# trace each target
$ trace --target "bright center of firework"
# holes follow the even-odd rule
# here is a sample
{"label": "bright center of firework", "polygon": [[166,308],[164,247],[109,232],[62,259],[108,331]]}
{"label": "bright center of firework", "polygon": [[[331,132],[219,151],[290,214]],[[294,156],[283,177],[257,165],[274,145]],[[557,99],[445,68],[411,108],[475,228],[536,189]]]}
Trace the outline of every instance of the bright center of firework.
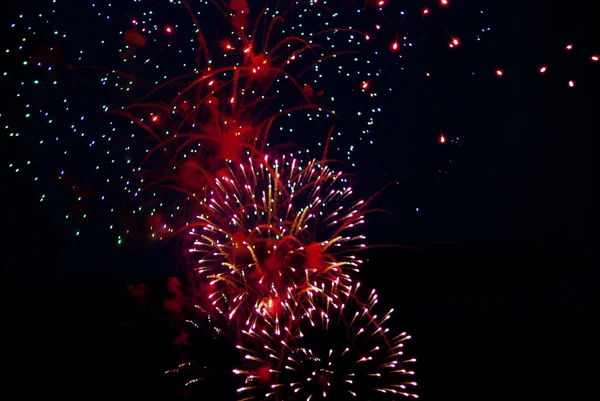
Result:
{"label": "bright center of firework", "polygon": [[202,205],[204,213],[199,216],[198,228],[194,228],[195,252],[200,253],[198,273],[215,284],[218,290],[213,294],[213,305],[231,321],[240,309],[251,313],[240,328],[256,331],[260,329],[278,335],[311,306],[313,293],[330,293],[332,300],[352,286],[349,270],[357,271],[362,261],[352,254],[354,250],[362,248],[363,235],[353,236],[349,234],[353,227],[363,223],[362,200],[351,204],[346,200],[352,193],[341,175],[315,161],[303,165],[296,160],[284,158],[280,161],[250,160],[248,164],[229,163],[229,168],[217,176],[213,190],[209,194],[210,198]]}

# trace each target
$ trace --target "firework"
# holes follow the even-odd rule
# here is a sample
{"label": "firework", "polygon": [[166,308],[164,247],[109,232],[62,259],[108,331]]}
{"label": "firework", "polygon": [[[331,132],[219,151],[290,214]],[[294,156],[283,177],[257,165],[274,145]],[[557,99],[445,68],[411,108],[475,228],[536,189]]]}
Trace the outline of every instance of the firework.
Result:
{"label": "firework", "polygon": [[373,289],[365,303],[359,301],[354,291],[346,300],[335,303],[316,294],[313,300],[314,304],[322,304],[323,308],[311,307],[305,312],[297,324],[288,331],[284,339],[276,339],[253,331],[243,331],[246,336],[238,347],[244,356],[246,366],[233,372],[244,377],[244,384],[237,390],[241,399],[308,400],[326,399],[343,400],[365,399],[374,400],[392,400],[399,395],[417,398],[413,373],[407,366],[416,359],[404,357],[403,350],[405,341],[412,338],[405,333],[392,337],[385,325],[392,315],[393,309],[381,316],[375,314],[377,295]]}
{"label": "firework", "polygon": [[257,330],[266,329],[275,336],[310,305],[310,297],[317,292],[336,297],[348,291],[352,284],[351,272],[358,271],[362,261],[354,254],[365,247],[365,238],[358,229],[364,222],[364,200],[351,200],[352,191],[341,172],[335,172],[327,166],[316,161],[304,164],[293,158],[283,157],[279,160],[251,160],[246,164],[235,164],[219,173],[213,189],[203,202],[198,221],[190,231],[195,242],[191,251],[197,262],[196,270],[201,280],[209,283],[205,300],[220,313],[237,322],[236,327]]}
{"label": "firework", "polygon": [[[263,9],[253,18],[249,18],[248,5],[242,0],[223,9],[223,23],[231,27],[232,33],[214,37],[219,45],[217,50],[210,48],[205,33],[198,25],[191,7],[187,2],[182,2],[197,27],[196,42],[199,48],[195,63],[194,73],[181,75],[153,89],[139,100],[127,106],[115,109],[111,113],[125,116],[142,129],[149,139],[145,153],[136,172],[137,179],[131,184],[137,186],[136,194],[150,190],[155,199],[158,192],[175,190],[184,195],[176,204],[185,211],[176,214],[187,216],[184,200],[203,197],[203,192],[209,188],[217,172],[231,161],[238,163],[248,155],[263,155],[267,146],[283,142],[272,133],[280,126],[279,120],[294,113],[303,112],[312,120],[321,116],[332,117],[335,113],[322,103],[323,91],[315,91],[309,83],[300,84],[300,79],[316,84],[320,75],[319,69],[338,56],[363,55],[364,51],[344,49],[324,45],[332,36],[364,34],[351,28],[330,27],[327,21],[322,29],[295,35],[293,21],[296,14],[291,4],[287,9],[281,5],[272,12],[269,7]],[[320,136],[320,142],[330,143],[330,137]],[[369,87],[367,82],[360,84],[363,92]],[[173,34],[173,28],[167,24],[168,35]],[[161,201],[165,196],[157,195]],[[296,129],[302,127],[296,122]]]}
{"label": "firework", "polygon": [[[436,67],[419,61],[412,51],[436,43],[432,60],[451,52],[483,47],[495,29],[487,12],[479,8],[462,8],[460,25],[467,19],[474,21],[473,29],[462,29],[452,18],[453,2],[431,2],[427,8],[404,1],[268,1],[249,3],[243,0],[194,2],[157,0],[149,2],[90,3],[62,0],[12,14],[7,33],[5,83],[10,101],[2,115],[5,132],[19,152],[11,152],[7,165],[12,172],[36,181],[42,203],[56,195],[49,190],[61,185],[74,203],[63,214],[78,235],[82,224],[100,216],[121,243],[126,232],[142,231],[152,238],[163,239],[188,220],[184,201],[199,196],[219,168],[250,153],[283,143],[293,143],[302,148],[323,151],[326,134],[335,125],[329,154],[354,166],[361,150],[383,137],[374,135],[384,103],[392,104],[409,71],[431,83],[453,68],[445,62]],[[540,77],[558,76],[574,92],[583,83],[577,71],[567,70],[548,53],[530,68]],[[504,62],[470,63],[464,73],[475,78],[497,76]],[[585,48],[565,37],[557,44],[548,43],[570,60]],[[459,144],[459,138],[447,131],[447,144]],[[514,79],[511,69],[504,68],[501,79]],[[597,54],[586,52],[583,57],[596,64]],[[431,133],[432,142],[444,129],[437,126]],[[39,152],[50,156],[42,163],[34,156]],[[128,222],[145,218],[143,226]],[[347,108],[340,99],[351,99]],[[438,105],[437,94],[430,101]],[[317,135],[297,135],[310,131]],[[113,118],[117,113],[128,118]]]}
{"label": "firework", "polygon": [[[26,70],[35,76],[35,98],[19,94],[28,119],[27,147],[33,141],[58,151],[51,164],[31,173],[47,181],[58,180],[73,196],[76,207],[64,214],[68,220],[81,223],[95,218],[110,222],[110,230],[118,235],[118,243],[133,232],[157,239],[169,238],[180,226],[190,223],[188,205],[197,201],[214,180],[217,171],[231,161],[238,162],[249,155],[256,156],[294,142],[302,149],[325,148],[335,115],[349,117],[353,112],[341,112],[335,101],[336,96],[358,96],[374,114],[379,110],[374,90],[362,88],[362,84],[379,74],[374,50],[360,40],[366,35],[338,16],[340,10],[330,8],[323,2],[290,2],[268,1],[259,8],[244,1],[224,2],[159,2],[146,3],[112,6],[97,4],[90,8],[80,5],[54,4],[36,17],[45,21],[41,24],[12,24],[13,33],[34,34],[33,38],[18,38],[25,46],[19,45],[20,69],[10,73],[13,81]],[[81,25],[96,25],[102,36],[100,45],[69,23],[71,14],[77,14]],[[331,85],[325,77],[342,72],[337,66],[341,62],[351,62],[353,67],[340,77],[349,81],[347,86]],[[348,157],[355,148],[343,149],[334,142],[330,152],[339,158]],[[359,118],[364,126],[357,134],[367,134],[374,117],[365,113]],[[33,132],[46,132],[49,123],[59,135],[51,138],[33,138]],[[337,120],[336,140],[343,132],[343,124]],[[35,47],[28,44],[37,37],[46,38]],[[356,94],[338,91],[345,87],[356,89]],[[83,181],[94,190],[84,192]],[[316,132],[310,136],[297,136],[304,132]],[[348,119],[348,124],[357,127],[357,122]],[[21,164],[16,159],[10,168]]]}
{"label": "firework", "polygon": [[[219,2],[157,1],[114,5],[54,2],[38,12],[22,14],[11,26],[15,46],[8,49],[15,68],[4,74],[18,97],[16,105],[29,121],[22,128],[8,122],[5,127],[21,149],[36,147],[56,157],[37,169],[35,157],[11,160],[8,166],[18,172],[29,171],[42,189],[55,186],[57,180],[72,196],[75,206],[65,211],[65,219],[78,225],[93,218],[107,223],[120,244],[126,236],[136,232],[153,239],[166,239],[181,226],[191,222],[188,205],[202,198],[219,170],[231,162],[280,151],[278,147],[289,146],[323,153],[326,147],[330,156],[354,166],[356,152],[363,144],[373,144],[372,131],[382,110],[383,94],[393,91],[386,84],[384,65],[397,66],[426,24],[420,9],[405,8],[403,2],[359,1],[346,2],[269,0],[258,4],[240,0]],[[427,13],[427,24],[442,26],[436,19],[434,9]],[[390,14],[402,16],[402,29]],[[47,138],[48,126],[57,134]],[[78,24],[72,24],[72,15],[77,15]],[[96,26],[87,32],[82,26]],[[339,99],[353,99],[346,104]]]}

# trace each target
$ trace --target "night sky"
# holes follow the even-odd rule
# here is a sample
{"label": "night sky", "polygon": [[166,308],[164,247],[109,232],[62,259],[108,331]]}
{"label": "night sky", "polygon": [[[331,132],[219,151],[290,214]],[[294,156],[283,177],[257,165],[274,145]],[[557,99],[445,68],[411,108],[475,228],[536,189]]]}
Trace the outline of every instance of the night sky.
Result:
{"label": "night sky", "polygon": [[[412,334],[411,354],[417,357],[418,394],[422,400],[459,399],[541,399],[558,396],[573,399],[586,395],[594,382],[598,354],[596,322],[600,276],[597,265],[596,153],[599,118],[600,63],[590,63],[588,55],[600,53],[600,43],[590,2],[579,1],[477,2],[492,29],[479,46],[464,45],[453,51],[441,51],[447,46],[443,39],[424,40],[403,62],[404,71],[387,66],[386,84],[394,88],[394,95],[386,95],[385,111],[377,125],[380,140],[359,151],[353,185],[366,197],[393,179],[403,178],[374,201],[373,206],[391,212],[370,215],[366,229],[370,244],[391,245],[366,251],[369,262],[360,279],[379,289],[380,297],[395,307],[395,324]],[[73,229],[57,216],[66,210],[58,188],[55,200],[39,203],[39,189],[21,175],[5,170],[4,212],[8,221],[3,231],[6,300],[4,358],[8,379],[19,396],[112,396],[173,396],[162,374],[173,363],[165,321],[137,316],[125,290],[126,285],[146,281],[157,298],[164,290],[167,277],[180,275],[172,242],[142,251],[129,246],[118,247],[97,222],[86,226],[84,235],[73,237]],[[448,19],[454,34],[463,37],[482,28],[482,21],[471,18],[472,2],[453,0]],[[26,157],[32,151],[2,140],[12,157]],[[13,122],[10,96],[2,95],[3,120]],[[448,138],[460,137],[459,144],[438,144],[441,131]],[[574,42],[576,58],[565,57],[564,45]],[[541,78],[537,69],[543,64],[557,70]],[[500,78],[493,72],[500,67],[505,74]],[[567,86],[568,79],[576,80],[576,88]],[[426,79],[422,71],[432,71],[432,79]],[[50,156],[33,152],[42,160]]]}

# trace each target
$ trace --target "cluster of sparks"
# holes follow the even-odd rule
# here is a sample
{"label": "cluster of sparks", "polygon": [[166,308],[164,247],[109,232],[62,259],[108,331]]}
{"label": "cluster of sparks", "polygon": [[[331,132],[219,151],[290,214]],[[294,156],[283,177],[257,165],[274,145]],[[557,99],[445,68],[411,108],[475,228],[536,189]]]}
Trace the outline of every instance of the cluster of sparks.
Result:
{"label": "cluster of sparks", "polygon": [[[74,5],[65,0],[51,2],[33,18],[21,14],[9,28],[19,36],[6,51],[21,67],[3,72],[4,79],[16,89],[17,105],[23,105],[26,126],[9,120],[4,126],[9,136],[42,153],[56,152],[56,163],[37,166],[34,157],[10,161],[8,167],[19,175],[28,170],[35,179],[61,185],[71,193],[73,205],[64,216],[80,225],[103,208],[110,217],[102,215],[121,242],[130,227],[117,231],[114,225],[124,198],[134,199],[126,213],[145,217],[145,228],[151,238],[162,239],[178,227],[180,211],[165,204],[163,191],[181,187],[191,196],[203,189],[202,181],[211,181],[215,171],[253,149],[265,151],[270,145],[301,141],[304,148],[324,150],[328,143],[331,154],[354,165],[353,154],[359,147],[339,139],[350,127],[359,142],[373,142],[372,129],[382,108],[383,94],[395,88],[383,86],[385,72],[381,67],[395,54],[401,62],[421,33],[418,26],[436,18],[452,3],[444,0],[415,11],[387,1],[343,2],[312,1],[269,4],[259,11],[252,8],[244,1],[219,2],[155,1],[150,10],[142,1],[127,5],[125,12],[110,3],[78,5],[79,20],[98,26],[94,33],[105,36],[86,42],[76,40],[81,31],[73,31],[68,24]],[[355,110],[339,110],[339,97],[349,94],[331,80],[332,75],[347,79]],[[451,50],[462,46],[465,41],[446,29],[440,30]],[[460,141],[441,132],[437,140],[442,146]],[[211,27],[203,27],[209,20],[225,20],[210,36]],[[296,134],[313,130],[317,124],[322,132],[307,139]],[[113,58],[117,45],[120,64],[108,65],[102,60]],[[511,73],[497,67],[491,72],[501,79]],[[40,201],[46,201],[47,182],[41,183]],[[537,66],[540,75],[550,73],[552,65]],[[395,25],[390,14],[399,14],[403,24]],[[475,39],[480,42],[490,28],[484,27]],[[115,92],[123,95],[122,105],[114,104]],[[58,132],[53,136],[32,136],[31,131],[43,133]],[[567,43],[564,50],[571,53],[577,46]],[[576,87],[576,79],[568,79],[568,87]],[[600,56],[592,54],[589,61],[596,63]],[[67,47],[72,40],[76,49]],[[401,71],[403,64],[393,63]]]}
{"label": "cluster of sparks", "polygon": [[203,282],[209,284],[203,310],[213,309],[233,323],[238,332],[243,329],[277,335],[299,316],[314,291],[337,297],[340,292],[347,292],[352,285],[351,272],[358,272],[362,261],[354,255],[356,251],[366,247],[360,228],[364,222],[364,200],[350,202],[352,191],[341,172],[334,173],[330,168],[313,161],[305,166],[292,157],[279,160],[249,161],[221,173],[201,209],[201,214],[191,230],[195,242],[191,252],[199,255],[196,271]]}
{"label": "cluster of sparks", "polygon": [[[333,156],[351,163],[352,146],[346,150],[337,145],[344,124],[333,122],[339,115],[357,114],[348,125],[365,141],[379,111],[374,81],[381,73],[376,59],[381,48],[375,35],[352,26],[339,26],[340,12],[323,1],[291,2],[285,6],[278,1],[256,13],[244,0],[196,2],[184,0],[162,4],[164,8],[141,11],[136,3],[125,20],[114,23],[109,4],[91,6],[109,32],[118,26],[123,46],[119,52],[120,66],[105,66],[97,61],[110,52],[105,41],[94,45],[92,58],[80,50],[75,63],[61,64],[69,34],[54,32],[59,42],[31,49],[25,65],[34,64],[38,75],[53,82],[35,81],[51,93],[55,84],[65,99],[38,106],[42,124],[73,122],[68,128],[88,150],[69,148],[62,154],[80,170],[90,161],[95,165],[94,176],[86,176],[87,191],[61,167],[57,177],[78,195],[77,201],[94,197],[107,204],[111,213],[119,214],[122,204],[133,204],[132,214],[145,216],[154,236],[161,238],[185,231],[194,242],[190,253],[194,264],[191,287],[194,307],[183,319],[196,329],[198,314],[208,313],[211,326],[229,328],[247,351],[251,341],[261,343],[270,352],[314,353],[303,342],[306,321],[315,326],[316,314],[328,320],[333,308],[341,310],[337,322],[346,324],[345,335],[354,335],[345,352],[328,356],[343,358],[359,355],[364,358],[355,373],[347,372],[343,383],[354,383],[346,394],[374,391],[408,395],[404,376],[412,374],[399,367],[403,335],[389,342],[382,325],[390,316],[379,319],[369,313],[377,300],[373,292],[365,305],[357,301],[354,277],[362,262],[355,252],[366,247],[362,227],[368,201],[352,198],[352,190],[343,173],[332,170],[326,158]],[[164,303],[168,311],[182,315],[184,295],[175,282],[170,290],[174,298]],[[336,96],[354,96],[362,107],[338,112]],[[284,380],[305,380],[304,373],[300,368],[297,374],[267,378],[269,386],[277,386]],[[333,74],[342,75],[352,89],[346,94],[327,78]],[[54,27],[57,10],[54,2],[48,15],[38,14],[42,23]],[[321,147],[322,161],[304,162],[313,146]],[[190,369],[196,364],[187,361],[166,372],[171,374]],[[98,194],[99,187],[125,189],[125,199],[114,191]],[[188,333],[182,332],[173,342],[182,346],[188,343]],[[90,118],[83,114],[91,105],[103,118]],[[254,352],[247,361],[264,361],[268,354]],[[386,371],[403,379],[377,380]],[[297,149],[283,157],[279,148],[291,145]],[[310,386],[296,386],[295,393],[305,394]],[[318,134],[308,138],[295,135],[316,130]],[[383,4],[366,3],[378,13]],[[364,338],[369,350],[353,342]],[[197,376],[185,384],[192,385],[203,379]],[[115,88],[123,100],[115,104]],[[395,53],[400,47],[397,39],[391,47]],[[346,310],[357,314],[346,321]],[[89,87],[89,81],[100,82],[99,87]],[[170,74],[165,74],[164,63],[169,63]],[[269,397],[259,392],[250,398]],[[329,325],[314,327],[328,332]],[[189,21],[184,27],[172,21]],[[53,144],[65,142],[57,135]],[[179,45],[190,39],[189,48]],[[339,341],[332,337],[332,348]],[[294,363],[303,364],[298,355]],[[316,356],[306,362],[317,363]]]}
{"label": "cluster of sparks", "polygon": [[414,372],[406,368],[417,360],[403,356],[404,342],[412,338],[404,332],[396,336],[389,336],[389,329],[384,326],[391,316],[393,309],[381,316],[375,314],[377,299],[375,290],[371,291],[365,303],[360,302],[356,296],[359,282],[344,299],[333,299],[321,293],[315,293],[312,297],[312,304],[304,310],[297,323],[288,329],[285,336],[270,336],[251,330],[245,331],[240,343],[237,347],[244,356],[245,367],[234,370],[234,374],[245,377],[244,385],[237,389],[243,400],[260,399],[295,400],[311,400],[324,399],[347,400],[363,399],[376,400],[392,399],[396,396],[419,398],[413,391],[417,384],[413,379]]}
{"label": "cluster of sparks", "polygon": [[388,399],[396,395],[417,397],[413,388],[416,384],[410,377],[413,373],[402,366],[416,360],[402,358],[404,341],[411,338],[404,333],[392,338],[384,326],[393,310],[380,317],[376,314],[377,294],[373,290],[363,304],[357,294],[360,283],[355,281],[355,276],[363,262],[355,253],[365,247],[362,226],[368,201],[352,199],[352,191],[341,172],[334,172],[326,164],[315,161],[304,164],[291,155],[272,160],[266,157],[262,160],[250,159],[221,171],[215,179],[215,184],[202,203],[197,221],[189,230],[195,245],[189,250],[195,263],[196,308],[210,315],[215,324],[230,328],[245,362],[244,366],[232,371],[244,378],[244,384],[237,390],[242,400],[275,398],[279,400],[331,398],[341,400],[351,397],[362,399]]}
{"label": "cluster of sparks", "polygon": [[[3,113],[5,133],[23,149],[54,156],[52,163],[38,163],[33,155],[14,155],[7,167],[18,175],[29,173],[38,184],[42,203],[48,199],[48,188],[59,185],[69,192],[72,205],[65,210],[64,218],[74,223],[77,236],[86,219],[108,221],[120,244],[135,225],[128,222],[142,218],[145,232],[152,239],[165,239],[187,219],[181,207],[164,201],[166,191],[176,189],[194,200],[229,159],[235,161],[253,151],[264,152],[286,143],[300,143],[305,150],[329,151],[334,158],[354,165],[358,144],[376,140],[373,130],[387,93],[393,93],[396,88],[386,86],[386,76],[406,69],[402,63],[423,36],[422,26],[433,25],[441,27],[435,31],[447,43],[449,51],[483,40],[492,28],[484,25],[472,38],[460,37],[443,22],[445,11],[453,6],[450,0],[429,1],[422,7],[383,0],[266,2],[259,10],[245,0],[192,2],[187,0],[135,1],[124,4],[75,2],[67,0],[53,0],[32,14],[18,15],[10,25],[12,43],[4,50],[10,62],[2,75],[9,89],[17,95],[13,106],[24,108]],[[436,134],[439,145],[459,144],[459,137],[442,131]],[[504,79],[511,77],[511,72],[498,66],[485,73]],[[552,74],[555,65],[531,66],[541,75]],[[96,27],[89,38],[77,27],[87,24]],[[568,54],[577,51],[576,43],[565,43],[563,48]],[[340,106],[340,98],[350,98],[351,108]],[[598,63],[600,55],[587,54],[590,63]],[[574,89],[578,82],[570,77],[564,84]],[[123,218],[123,199],[129,203],[125,213],[131,218]],[[436,74],[427,68],[423,73],[430,80]],[[385,71],[384,65],[394,66],[395,71]],[[70,23],[75,13],[80,24]],[[127,222],[117,231],[116,222]],[[315,132],[319,134],[306,137],[303,132]],[[345,79],[348,84],[338,84],[337,78]],[[121,101],[114,101],[117,93],[123,96]]]}
{"label": "cluster of sparks", "polygon": [[[245,0],[209,1],[170,0],[113,4],[54,0],[34,15],[19,15],[10,26],[15,42],[6,50],[18,65],[2,74],[17,95],[16,107],[23,106],[26,125],[13,118],[4,128],[22,147],[57,156],[51,165],[37,163],[34,157],[9,162],[9,168],[18,174],[31,173],[43,192],[40,201],[48,200],[45,189],[58,185],[69,192],[73,205],[65,211],[65,219],[77,223],[76,235],[86,220],[108,221],[119,244],[142,224],[146,235],[153,239],[164,239],[189,221],[185,201],[199,198],[219,169],[252,153],[264,153],[294,143],[296,147],[328,154],[353,166],[358,143],[374,143],[373,129],[382,110],[383,94],[393,92],[394,88],[385,86],[384,66],[393,55],[393,64],[403,71],[402,58],[421,34],[420,26],[442,14],[431,8],[407,11],[387,1],[267,1],[259,10]],[[89,39],[77,28],[84,23],[96,27]],[[165,202],[165,198],[174,198],[173,190],[184,195],[175,202]],[[396,12],[403,22],[399,25],[387,14]],[[79,23],[71,24],[71,16],[77,14]],[[445,29],[440,35],[452,37]],[[442,9],[450,3],[438,3]]]}
{"label": "cluster of sparks", "polygon": [[[33,17],[20,16],[9,27],[20,35],[5,53],[18,54],[18,67],[2,74],[15,90],[19,116],[3,126],[9,137],[23,142],[21,147],[56,154],[58,162],[35,164],[36,157],[11,161],[8,167],[18,174],[29,168],[35,180],[61,183],[73,196],[73,204],[64,218],[84,220],[93,214],[112,223],[125,220],[125,229],[116,233],[119,245],[130,232],[142,231],[151,238],[162,239],[183,231],[191,234],[197,308],[234,329],[247,365],[233,371],[245,378],[238,392],[243,399],[312,400],[323,398],[393,399],[396,394],[414,397],[412,371],[405,369],[402,348],[409,335],[389,336],[385,325],[392,311],[380,317],[373,313],[378,299],[374,291],[361,303],[354,277],[363,262],[355,252],[366,247],[361,228],[368,202],[352,199],[352,190],[343,173],[332,170],[326,158],[341,160],[355,168],[355,146],[339,138],[352,136],[352,143],[373,143],[373,131],[382,110],[383,94],[393,92],[383,76],[405,70],[402,61],[422,36],[421,27],[452,4],[451,0],[427,1],[428,7],[407,7],[384,0],[338,1],[263,1],[260,11],[244,0],[167,0],[150,2],[132,1],[125,12],[109,3],[82,2],[88,24],[98,24],[91,41],[84,44],[66,22],[74,12],[69,1],[54,0]],[[443,28],[440,32],[448,51],[455,51],[468,41]],[[459,143],[459,138],[440,132],[431,139],[445,146]],[[511,72],[496,66],[485,73],[505,80]],[[314,149],[324,155],[321,161],[303,162]],[[541,75],[551,72],[552,65],[533,66]],[[479,42],[491,28],[485,26],[473,41]],[[142,215],[143,229],[128,223]],[[20,131],[41,132],[42,136],[25,135]],[[590,54],[589,61],[597,64],[600,56]],[[568,42],[564,51],[571,52],[576,46]],[[191,366],[186,362],[170,373]],[[385,64],[394,65],[395,71],[386,71]],[[574,78],[565,83],[575,89]],[[293,146],[292,154],[280,150]],[[432,71],[421,74],[430,79]]]}
{"label": "cluster of sparks", "polygon": [[[156,3],[150,11],[142,4],[132,4],[121,16],[111,4],[91,4],[79,18],[84,22],[86,17],[99,24],[98,32],[112,35],[76,52],[67,47],[69,41],[76,42],[63,19],[75,12],[68,2],[55,1],[32,22],[21,16],[10,28],[25,35],[14,50],[26,57],[23,63],[38,91],[48,91],[48,95],[31,99],[20,90],[32,82],[23,80],[17,94],[26,110],[27,130],[45,132],[50,129],[61,134],[51,138],[40,138],[38,146],[58,151],[61,160],[46,180],[56,180],[72,192],[76,211],[66,214],[65,219],[85,219],[92,216],[88,209],[90,203],[102,203],[111,219],[95,210],[94,214],[108,221],[129,221],[120,214],[125,197],[131,217],[142,216],[152,238],[163,239],[188,220],[181,201],[166,203],[164,192],[175,190],[194,201],[205,190],[218,170],[250,154],[262,154],[270,148],[302,140],[304,150],[316,147],[349,161],[355,146],[344,150],[340,141],[342,122],[334,132],[334,119],[340,114],[347,119],[348,113],[336,113],[336,92],[326,78],[333,73],[347,77],[361,105],[370,111],[357,111],[362,129],[353,122],[352,127],[364,141],[381,109],[370,82],[379,75],[376,46],[367,47],[373,37],[351,26],[340,26],[343,20],[335,8],[329,8],[326,2],[275,2],[260,10],[251,10],[245,1],[234,0],[227,4],[219,1],[193,2],[185,0]],[[115,58],[110,46],[115,36],[120,40],[119,65],[104,65],[101,60]],[[24,166],[16,161],[8,166],[19,174],[24,167],[31,169],[37,181],[41,169],[32,169],[29,159]],[[9,124],[5,126],[11,137],[20,139],[22,127]],[[309,138],[297,135],[320,124],[319,133]],[[131,231],[126,223],[125,231],[118,232],[118,243]],[[3,74],[12,83],[21,71]],[[28,47],[28,41],[47,41]],[[115,102],[116,94],[123,96],[121,102]],[[32,145],[33,137],[27,137],[27,146]],[[91,114],[103,114],[102,118],[91,118]]]}

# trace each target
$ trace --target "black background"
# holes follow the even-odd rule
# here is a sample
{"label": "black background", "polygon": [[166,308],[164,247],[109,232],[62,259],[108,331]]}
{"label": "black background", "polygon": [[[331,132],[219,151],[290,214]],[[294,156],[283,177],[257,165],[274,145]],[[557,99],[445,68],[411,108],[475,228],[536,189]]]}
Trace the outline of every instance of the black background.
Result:
{"label": "black background", "polygon": [[[460,64],[443,59],[423,60],[439,66],[449,63],[436,84],[435,96],[449,126],[460,127],[463,146],[450,155],[458,161],[441,181],[428,172],[441,156],[430,149],[430,141],[418,136],[409,143],[411,151],[400,150],[406,143],[384,141],[372,157],[391,175],[408,172],[407,179],[387,192],[376,205],[391,210],[395,217],[378,216],[368,223],[371,242],[410,245],[417,249],[377,248],[369,251],[363,281],[378,288],[382,298],[395,305],[397,322],[414,336],[410,350],[416,355],[420,399],[513,399],[576,398],[588,393],[595,381],[598,352],[597,318],[599,273],[596,266],[597,212],[595,208],[599,65],[589,63],[589,55],[600,50],[589,2],[484,2],[497,27],[477,54],[463,53]],[[4,283],[3,365],[10,385],[20,395],[87,397],[95,395],[144,397],[167,394],[162,371],[170,367],[169,338],[160,325],[132,330],[120,324],[131,318],[125,285],[145,280],[155,291],[164,286],[172,260],[167,248],[142,255],[114,247],[114,241],[91,236],[76,239],[64,233],[24,180],[9,173],[4,182],[3,266],[8,267]],[[423,85],[404,76],[404,84],[416,113],[409,125],[416,127],[429,116],[419,106]],[[556,74],[542,81],[535,71],[541,64],[562,65]],[[415,162],[394,172],[394,152],[406,152]],[[568,42],[576,43],[578,61],[564,62],[562,48]],[[484,71],[502,67],[506,74],[501,80]],[[386,113],[384,123],[391,131],[398,121]],[[577,80],[576,89],[567,88],[568,78]],[[471,67],[478,66],[478,79],[469,75]]]}

